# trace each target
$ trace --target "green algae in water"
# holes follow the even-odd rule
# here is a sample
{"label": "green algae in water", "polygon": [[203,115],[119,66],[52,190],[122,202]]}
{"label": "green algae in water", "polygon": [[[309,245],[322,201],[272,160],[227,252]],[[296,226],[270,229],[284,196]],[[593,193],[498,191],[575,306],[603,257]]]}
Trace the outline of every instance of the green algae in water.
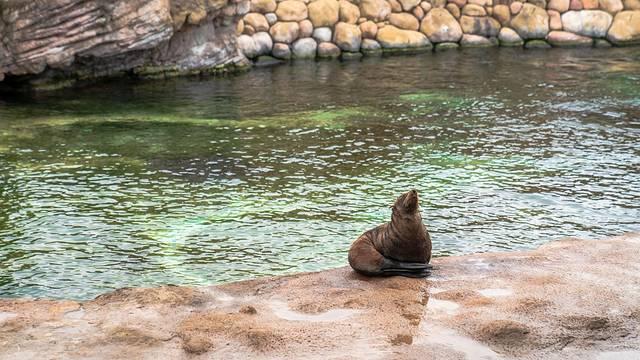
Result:
{"label": "green algae in water", "polygon": [[432,109],[436,109],[440,108],[445,109],[455,109],[471,105],[473,101],[459,96],[449,94],[446,92],[423,91],[414,93],[404,94],[398,97],[401,102],[414,104]]}
{"label": "green algae in water", "polygon": [[623,75],[621,74],[608,77],[602,81],[607,88],[623,97],[627,98],[631,97],[636,98],[640,98],[640,76],[630,75],[627,74]]}
{"label": "green algae in water", "polygon": [[[393,198],[410,188],[419,189],[424,219],[434,239],[434,256],[511,249],[528,249],[561,236],[596,237],[633,230],[638,218],[635,176],[638,107],[628,106],[614,121],[598,106],[590,114],[603,120],[599,127],[554,108],[572,99],[588,104],[606,101],[613,108],[626,104],[626,97],[617,96],[582,70],[550,66],[541,54],[523,53],[481,63],[465,57],[453,68],[433,57],[390,59],[380,62],[305,64],[260,70],[242,77],[204,82],[162,82],[143,86],[84,89],[65,103],[58,102],[63,96],[16,103],[0,99],[0,164],[0,239],[0,268],[0,293],[7,296],[37,296],[88,299],[112,288],[168,284],[211,284],[295,271],[317,270],[345,265],[348,246],[362,232],[388,220]],[[487,70],[513,67],[518,71],[496,71],[486,75],[495,81],[481,81]],[[535,68],[521,57],[533,57],[541,65]],[[562,62],[560,52],[554,52],[553,62]],[[574,52],[566,62],[576,63]],[[541,80],[555,89],[540,87]]]}
{"label": "green algae in water", "polygon": [[135,122],[180,124],[219,127],[236,127],[240,128],[255,127],[269,127],[288,128],[304,126],[311,127],[343,128],[348,125],[350,121],[371,112],[367,107],[352,107],[296,112],[264,117],[233,119],[204,118],[174,114],[145,114],[136,116],[111,114],[62,117],[58,116],[48,116],[34,117],[27,121],[12,125],[4,132],[4,136],[18,136],[24,138],[34,137],[31,133],[33,126],[66,126],[81,123],[131,123]]}
{"label": "green algae in water", "polygon": [[20,169],[37,171],[48,163],[61,161],[67,164],[77,164],[94,167],[102,167],[111,165],[141,168],[152,158],[187,158],[211,153],[214,148],[225,153],[236,147],[241,146],[242,139],[233,140],[238,135],[228,136],[239,129],[246,133],[260,132],[270,134],[281,129],[343,129],[362,118],[370,110],[364,107],[336,108],[290,113],[280,115],[238,120],[224,119],[206,119],[187,117],[149,115],[141,117],[100,117],[96,116],[66,117],[43,117],[25,121],[1,123],[3,128],[0,133],[1,153],[12,153],[11,147],[41,150],[25,156],[31,159],[39,159],[43,163],[18,163]]}

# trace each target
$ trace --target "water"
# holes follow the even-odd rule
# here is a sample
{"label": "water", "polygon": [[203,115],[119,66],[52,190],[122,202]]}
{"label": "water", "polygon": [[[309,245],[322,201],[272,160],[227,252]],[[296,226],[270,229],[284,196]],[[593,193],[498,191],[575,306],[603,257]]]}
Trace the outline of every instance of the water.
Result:
{"label": "water", "polygon": [[528,249],[564,236],[601,237],[640,229],[640,49],[525,51],[507,49],[442,53],[365,60],[361,62],[310,62],[258,69],[234,77],[143,82],[114,81],[80,89],[33,95],[0,94],[0,295],[87,299],[117,287],[166,284],[203,285],[271,275],[323,269],[345,265],[349,244],[365,230],[389,219],[392,199],[412,187],[421,193],[423,216],[433,237],[435,256],[492,251]]}

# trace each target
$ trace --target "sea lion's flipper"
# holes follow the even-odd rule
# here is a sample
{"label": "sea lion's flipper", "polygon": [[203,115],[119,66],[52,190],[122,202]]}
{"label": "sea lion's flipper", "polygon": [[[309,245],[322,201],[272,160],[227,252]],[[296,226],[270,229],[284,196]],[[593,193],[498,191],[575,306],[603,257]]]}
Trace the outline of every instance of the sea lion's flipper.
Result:
{"label": "sea lion's flipper", "polygon": [[381,270],[380,276],[401,276],[415,278],[423,278],[428,276],[432,273],[431,272],[427,270],[419,271],[401,270],[391,269]]}
{"label": "sea lion's flipper", "polygon": [[404,262],[391,259],[384,257],[383,259],[383,263],[381,267],[381,271],[382,275],[388,276],[392,276],[399,275],[397,276],[418,277],[425,277],[429,275],[430,271],[433,267],[429,264],[425,263],[411,262]]}

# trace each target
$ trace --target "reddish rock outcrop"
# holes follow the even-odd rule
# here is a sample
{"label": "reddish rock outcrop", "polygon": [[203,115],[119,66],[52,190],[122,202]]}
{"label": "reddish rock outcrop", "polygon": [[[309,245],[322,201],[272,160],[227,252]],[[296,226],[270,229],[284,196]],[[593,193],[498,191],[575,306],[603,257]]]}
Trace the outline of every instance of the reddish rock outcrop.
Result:
{"label": "reddish rock outcrop", "polygon": [[224,285],[196,288],[170,286],[146,289],[121,289],[85,302],[65,301],[0,299],[0,358],[15,359],[43,358],[86,359],[139,358],[170,359],[214,358],[291,359],[309,358],[372,359],[634,359],[640,355],[640,273],[637,258],[640,251],[640,233],[599,240],[567,239],[550,243],[532,252],[489,253],[433,259],[433,275],[425,279],[363,277],[348,268],[239,282]]}

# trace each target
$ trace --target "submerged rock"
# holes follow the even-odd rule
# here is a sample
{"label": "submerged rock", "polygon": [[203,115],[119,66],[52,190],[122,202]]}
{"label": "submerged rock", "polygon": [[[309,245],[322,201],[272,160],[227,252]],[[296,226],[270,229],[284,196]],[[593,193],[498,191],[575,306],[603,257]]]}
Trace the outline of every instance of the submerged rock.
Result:
{"label": "submerged rock", "polygon": [[340,59],[346,61],[354,60],[358,60],[362,58],[363,57],[363,53],[359,52],[353,52],[343,51],[341,54]]}
{"label": "submerged rock", "polygon": [[461,46],[457,43],[453,42],[445,42],[436,44],[434,49],[436,52],[440,52],[455,49],[457,49]]}
{"label": "submerged rock", "polygon": [[547,42],[543,40],[537,39],[533,39],[535,40],[529,40],[526,42],[524,47],[527,49],[546,49],[551,48],[551,45]]}
{"label": "submerged rock", "polygon": [[612,47],[612,44],[608,41],[604,39],[594,39],[594,47],[597,48],[608,48]]}

